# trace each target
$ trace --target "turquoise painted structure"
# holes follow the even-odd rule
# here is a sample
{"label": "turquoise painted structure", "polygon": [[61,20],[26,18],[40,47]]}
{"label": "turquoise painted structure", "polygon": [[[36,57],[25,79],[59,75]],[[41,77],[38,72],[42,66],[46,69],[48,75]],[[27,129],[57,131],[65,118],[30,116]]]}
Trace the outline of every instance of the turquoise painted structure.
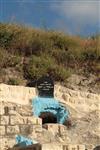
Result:
{"label": "turquoise painted structure", "polygon": [[38,142],[34,140],[34,141],[30,139],[20,135],[17,135],[16,138],[16,144],[17,144],[21,147],[25,147],[30,145],[38,143]]}
{"label": "turquoise painted structure", "polygon": [[45,112],[49,112],[53,114],[57,117],[57,123],[63,124],[68,118],[69,114],[69,112],[70,111],[66,110],[66,108],[59,103],[56,99],[52,98],[39,97],[35,97],[32,101],[33,111],[33,115],[38,117],[42,114],[41,113]]}
{"label": "turquoise painted structure", "polygon": [[[70,112],[56,100],[57,99],[51,98],[39,97],[35,97],[32,101],[32,105],[33,115],[38,117],[42,114],[40,113],[49,112],[55,115],[57,119],[57,123],[64,124],[64,122],[68,119],[69,113]],[[16,138],[16,142],[20,147],[24,147],[34,144],[38,143],[38,142],[34,140],[34,141],[28,138],[24,137],[20,135],[17,135]]]}

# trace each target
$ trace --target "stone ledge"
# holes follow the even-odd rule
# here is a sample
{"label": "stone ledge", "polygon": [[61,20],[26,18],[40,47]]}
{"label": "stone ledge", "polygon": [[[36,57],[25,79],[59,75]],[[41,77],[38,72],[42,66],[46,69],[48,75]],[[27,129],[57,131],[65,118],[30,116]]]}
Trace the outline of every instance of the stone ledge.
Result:
{"label": "stone ledge", "polygon": [[33,117],[35,116],[31,117],[27,117],[27,124],[40,125],[42,125],[42,119],[41,118]]}
{"label": "stone ledge", "polygon": [[10,124],[13,125],[22,125],[23,123],[23,125],[27,124],[36,125],[42,125],[42,119],[32,116],[28,117],[24,116],[17,115],[19,116],[15,115],[17,116],[10,116]]}

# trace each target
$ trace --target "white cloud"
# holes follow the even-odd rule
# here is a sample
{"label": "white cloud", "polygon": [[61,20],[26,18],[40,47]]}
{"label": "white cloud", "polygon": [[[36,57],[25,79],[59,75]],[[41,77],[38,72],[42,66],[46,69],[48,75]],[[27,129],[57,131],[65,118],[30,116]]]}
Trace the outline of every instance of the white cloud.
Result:
{"label": "white cloud", "polygon": [[82,21],[82,22],[87,21],[93,23],[97,22],[99,18],[99,1],[93,1],[95,2],[91,1],[73,1],[67,2],[63,1],[61,4],[60,10],[62,14],[66,16],[66,17],[70,16],[69,17],[79,22]]}
{"label": "white cloud", "polygon": [[[65,1],[61,1],[60,3],[56,3],[55,5],[52,4],[51,8],[63,18],[64,18],[65,22],[66,22],[67,19],[67,22],[70,21],[70,23],[74,24],[74,28],[75,32],[79,27],[79,30],[83,30],[87,25],[90,26],[92,25],[93,26],[97,24],[98,24],[98,28],[99,27],[100,11],[100,1],[98,0],[72,0],[68,1],[69,0]],[[60,19],[59,20],[60,22]]]}

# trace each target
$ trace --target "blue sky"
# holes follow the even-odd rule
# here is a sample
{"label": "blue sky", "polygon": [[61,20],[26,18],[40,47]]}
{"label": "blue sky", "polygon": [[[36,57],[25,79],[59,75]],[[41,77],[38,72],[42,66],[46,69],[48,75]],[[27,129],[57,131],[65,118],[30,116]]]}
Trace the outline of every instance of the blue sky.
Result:
{"label": "blue sky", "polygon": [[3,22],[10,22],[24,24],[30,26],[32,26],[38,28],[43,28],[57,30],[65,32],[70,34],[74,34],[85,36],[89,36],[91,35],[99,32],[100,20],[100,1],[98,0],[0,0],[0,21]]}

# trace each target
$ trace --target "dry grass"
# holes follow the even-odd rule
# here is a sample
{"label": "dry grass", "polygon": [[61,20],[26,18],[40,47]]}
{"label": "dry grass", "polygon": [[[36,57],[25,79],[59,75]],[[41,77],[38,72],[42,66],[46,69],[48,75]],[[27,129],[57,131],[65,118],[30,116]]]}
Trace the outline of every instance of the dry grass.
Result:
{"label": "dry grass", "polygon": [[[77,36],[73,36],[67,35],[63,33],[52,31],[47,31],[36,29],[30,28],[15,24],[6,24],[0,23],[0,66],[2,70],[2,68],[11,67],[15,67],[15,69],[21,66],[21,70],[23,74],[24,77],[29,79],[32,78],[32,79],[37,78],[42,75],[48,73],[52,72],[52,76],[57,80],[60,80],[65,81],[66,78],[73,72],[68,70],[73,70],[78,73],[80,69],[82,72],[88,72],[88,68],[91,73],[99,73],[100,69],[100,35],[93,36],[89,38],[84,38]],[[24,62],[21,62],[23,58],[24,58]],[[23,67],[23,72],[22,70]]]}

